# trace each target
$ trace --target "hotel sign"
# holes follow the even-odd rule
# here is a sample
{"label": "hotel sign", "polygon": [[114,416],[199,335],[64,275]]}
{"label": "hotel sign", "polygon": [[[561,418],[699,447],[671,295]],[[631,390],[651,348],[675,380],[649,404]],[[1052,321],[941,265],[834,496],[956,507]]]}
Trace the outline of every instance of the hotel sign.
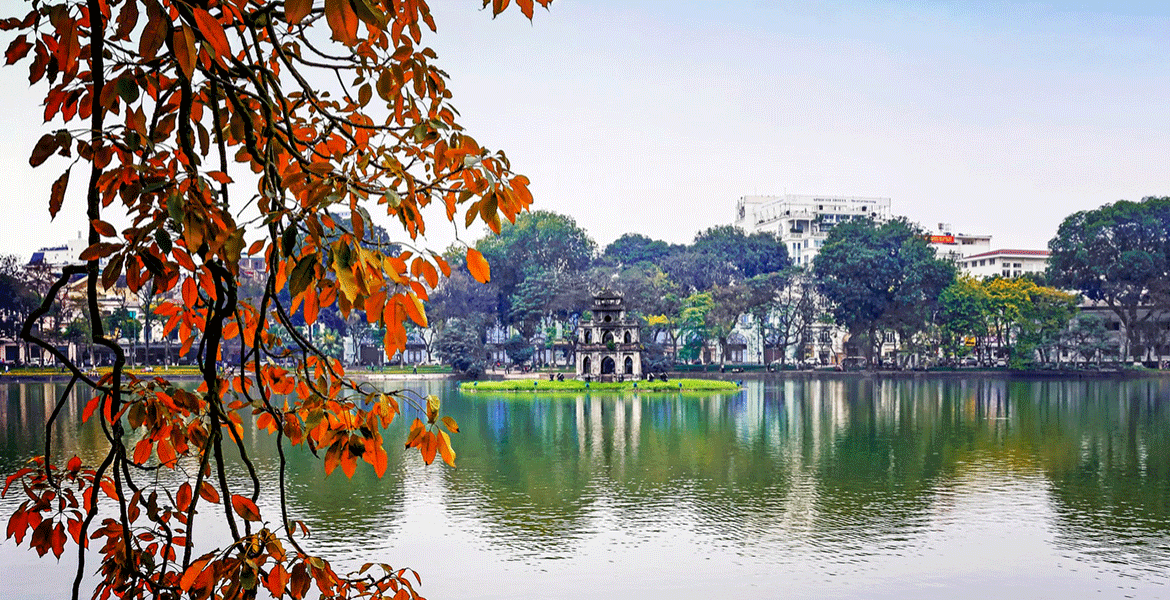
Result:
{"label": "hotel sign", "polygon": [[930,235],[926,236],[929,243],[938,244],[956,244],[954,235]]}

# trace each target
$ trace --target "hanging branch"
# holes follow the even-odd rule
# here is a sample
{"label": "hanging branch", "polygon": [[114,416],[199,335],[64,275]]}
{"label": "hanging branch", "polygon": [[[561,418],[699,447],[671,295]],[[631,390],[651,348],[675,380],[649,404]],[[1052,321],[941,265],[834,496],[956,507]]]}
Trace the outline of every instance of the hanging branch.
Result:
{"label": "hanging branch", "polygon": [[[380,206],[400,227],[403,241],[426,232],[420,209],[436,201],[456,228],[481,220],[495,231],[531,204],[527,178],[513,173],[504,154],[486,150],[460,128],[436,54],[421,43],[435,25],[425,0],[62,0],[56,4],[33,0],[26,16],[0,20],[0,29],[15,34],[5,55],[7,62],[28,64],[31,84],[46,87],[44,119],[66,124],[36,141],[29,162],[34,166],[70,161],[47,195],[51,216],[61,211],[73,164],[88,165],[85,199],[89,246],[76,258],[85,265],[66,268],[25,324],[21,336],[63,364],[72,377],[47,421],[45,454],[7,478],[29,495],[9,519],[8,536],[59,558],[69,543],[78,546],[72,598],[80,598],[88,546],[100,560],[94,598],[253,598],[261,586],[276,597],[304,598],[314,586],[323,598],[418,598],[408,570],[377,563],[380,571],[341,576],[305,543],[306,527],[289,519],[285,444],[306,446],[321,458],[327,475],[339,467],[350,478],[364,461],[380,476],[388,469],[383,435],[406,402],[424,415],[409,426],[406,443],[429,464],[438,456],[455,465],[448,431],[458,431],[452,419],[439,419],[439,399],[402,390],[384,392],[349,376],[339,362],[298,331],[293,319],[312,325],[323,308],[335,306],[345,318],[355,311],[386,332],[383,343],[388,358],[406,349],[406,321],[426,327],[426,300],[450,267],[438,253],[372,239],[370,213]],[[100,294],[121,285],[134,292],[150,285],[163,299],[155,313],[198,364],[202,385],[192,392],[160,376],[144,380],[125,370],[126,351],[104,331]],[[84,280],[84,313],[90,325],[90,342],[113,356],[113,368],[96,378],[38,335],[50,310],[68,300],[68,283]],[[74,456],[57,465],[49,440],[64,426],[59,412],[76,388],[88,395],[82,420],[95,419],[110,447],[95,467]],[[253,426],[270,434],[280,460],[277,489],[261,482],[242,431]],[[232,539],[224,548],[196,542],[195,519],[202,501],[223,509],[203,513],[226,524]],[[240,298],[241,261],[246,255],[263,257],[262,298]],[[271,527],[258,506],[269,495],[280,509],[279,526]],[[488,264],[469,248],[471,276],[486,283]],[[234,490],[226,472],[242,464],[251,483]],[[526,19],[551,0],[516,0]],[[510,1],[493,1],[492,15],[503,13]],[[275,333],[283,327],[292,337],[288,349]],[[279,367],[272,358],[296,359],[292,369]],[[225,434],[240,456],[224,451]],[[255,192],[235,189],[254,180]]]}

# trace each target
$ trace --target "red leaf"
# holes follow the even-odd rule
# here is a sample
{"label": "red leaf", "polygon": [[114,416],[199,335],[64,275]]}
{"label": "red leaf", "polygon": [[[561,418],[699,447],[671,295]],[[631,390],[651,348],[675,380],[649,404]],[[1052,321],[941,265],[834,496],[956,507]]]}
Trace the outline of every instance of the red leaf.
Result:
{"label": "red leaf", "polygon": [[191,484],[185,481],[180,487],[176,495],[176,508],[181,511],[186,512],[188,509],[193,498]]}
{"label": "red leaf", "polygon": [[100,235],[106,237],[114,237],[117,235],[115,230],[112,225],[98,219],[94,219],[90,223]]}
{"label": "red leaf", "polygon": [[27,36],[22,36],[15,39],[9,46],[5,54],[6,60],[6,64],[11,65],[25,56],[34,45],[27,41]]}
{"label": "red leaf", "polygon": [[133,460],[136,464],[143,465],[150,459],[153,449],[153,445],[148,438],[139,441],[136,445],[133,455]]}
{"label": "red leaf", "polygon": [[176,454],[172,444],[165,438],[159,440],[157,444],[157,451],[159,460],[163,465],[173,469],[176,465]]}
{"label": "red leaf", "polygon": [[285,20],[291,24],[298,24],[304,17],[308,15],[312,7],[312,0],[285,0]]}
{"label": "red leaf", "polygon": [[58,138],[53,134],[44,134],[38,141],[35,146],[29,160],[31,166],[36,167],[45,162],[59,147]]}
{"label": "red leaf", "polygon": [[236,513],[246,520],[251,521],[260,521],[260,516],[259,511],[255,504],[248,498],[241,495],[233,495],[231,499],[232,506]]}
{"label": "red leaf", "polygon": [[142,31],[139,47],[139,55],[144,60],[153,59],[165,41],[167,26],[167,21],[161,9],[155,0],[146,1],[147,15],[147,22]]}
{"label": "red leaf", "polygon": [[50,542],[53,554],[59,559],[64,551],[64,545],[66,541],[66,535],[64,527],[61,523],[58,522],[50,534]]}
{"label": "red leaf", "polygon": [[50,215],[52,220],[62,207],[64,197],[69,181],[70,169],[68,169],[51,185],[51,191],[49,207]]}
{"label": "red leaf", "polygon": [[94,412],[98,406],[101,396],[95,396],[87,403],[83,411],[83,422],[87,422]]}
{"label": "red leaf", "polygon": [[124,5],[117,18],[117,27],[113,39],[120,39],[127,40],[129,35],[133,30],[137,23],[139,16],[137,2],[126,2]]}

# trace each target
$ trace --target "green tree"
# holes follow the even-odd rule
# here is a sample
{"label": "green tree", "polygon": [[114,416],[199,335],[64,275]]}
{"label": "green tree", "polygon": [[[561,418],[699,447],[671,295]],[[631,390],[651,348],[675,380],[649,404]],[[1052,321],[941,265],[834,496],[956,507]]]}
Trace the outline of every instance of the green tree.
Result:
{"label": "green tree", "polygon": [[709,327],[707,317],[714,307],[714,301],[710,292],[697,292],[685,298],[682,302],[678,318],[678,326],[680,330],[679,338],[684,342],[680,355],[687,360],[696,360],[703,356],[703,350],[712,333]]}
{"label": "green tree", "polygon": [[597,246],[572,218],[547,211],[535,211],[519,215],[513,224],[503,224],[499,235],[486,238],[477,243],[477,248],[492,266],[491,284],[497,295],[497,312],[500,322],[506,325],[523,324],[531,329],[540,321],[532,316],[542,313],[551,295],[538,297],[528,294],[521,298],[530,302],[516,308],[513,303],[522,297],[515,296],[523,283],[531,277],[548,282],[557,282],[589,268]]}
{"label": "green tree", "polygon": [[664,259],[678,248],[659,240],[655,240],[639,233],[626,233],[604,248],[602,257],[613,265],[621,265],[626,266],[647,263],[659,264]]}
{"label": "green tree", "polygon": [[527,362],[533,358],[535,351],[532,345],[528,339],[518,334],[514,334],[504,343],[503,347],[508,358],[515,366],[519,366]]}
{"label": "green tree", "polygon": [[1121,201],[1092,210],[1074,213],[1066,218],[1049,244],[1050,254],[1047,273],[1049,283],[1058,288],[1078,290],[1091,300],[1103,303],[1119,318],[1126,332],[1125,352],[1133,359],[1139,359],[1145,350],[1141,336],[1143,325],[1170,307],[1170,197],[1148,197],[1139,202]]}
{"label": "green tree", "polygon": [[0,338],[16,340],[20,334],[21,328],[25,320],[39,304],[39,298],[26,278],[22,277],[23,272],[15,256],[0,256]]}
{"label": "green tree", "polygon": [[705,316],[705,327],[709,338],[713,339],[718,343],[720,351],[720,365],[726,364],[730,339],[740,317],[748,310],[753,299],[751,291],[744,286],[719,286],[712,289],[710,293],[712,304]]}
{"label": "green tree", "polygon": [[990,297],[982,282],[968,276],[961,276],[941,293],[939,298],[940,310],[939,320],[941,329],[943,350],[948,356],[955,358],[965,355],[969,347],[966,343],[968,337],[976,340],[975,350],[982,359],[983,345],[989,330]]}
{"label": "green tree", "polygon": [[816,316],[816,294],[808,273],[799,267],[791,267],[785,271],[758,276],[745,282],[750,291],[747,311],[751,316],[758,336],[765,348],[776,348],[782,368],[788,364],[788,349],[807,339],[809,328]]}
{"label": "green tree", "polygon": [[1099,314],[1082,312],[1076,315],[1068,329],[1064,334],[1063,346],[1079,355],[1085,363],[1094,362],[1099,364],[1105,356],[1116,353],[1117,347],[1109,338],[1104,319]]}
{"label": "green tree", "polygon": [[724,225],[710,228],[697,235],[691,249],[695,252],[708,256],[711,260],[731,266],[739,279],[748,279],[759,275],[781,271],[791,265],[786,246],[776,233],[768,232],[757,232],[749,235],[736,226]]}
{"label": "green tree", "polygon": [[899,218],[881,223],[868,219],[856,219],[836,225],[830,232],[814,263],[818,291],[829,301],[832,314],[838,323],[846,327],[871,365],[882,338],[877,334],[884,329],[898,332],[902,339],[909,339],[916,333],[926,328],[937,312],[939,295],[955,278],[955,267],[948,262],[937,258],[919,229],[904,219]]}
{"label": "green tree", "polygon": [[442,362],[451,366],[453,370],[468,377],[475,378],[482,376],[486,368],[486,349],[483,328],[474,320],[452,319],[436,338],[437,354]]}

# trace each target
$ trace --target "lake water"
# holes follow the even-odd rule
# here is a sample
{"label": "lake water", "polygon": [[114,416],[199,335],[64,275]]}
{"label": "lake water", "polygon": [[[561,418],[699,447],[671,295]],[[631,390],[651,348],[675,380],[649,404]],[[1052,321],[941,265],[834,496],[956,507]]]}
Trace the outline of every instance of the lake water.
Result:
{"label": "lake water", "polygon": [[[311,455],[292,453],[290,483],[293,512],[315,531],[307,547],[352,567],[371,559],[419,569],[423,594],[433,599],[520,598],[779,598],[1144,598],[1170,598],[1170,379],[1037,381],[969,377],[933,379],[853,378],[751,381],[735,394],[529,396],[460,394],[449,381],[385,383],[443,396],[445,412],[459,421],[457,469],[423,465],[417,455],[392,442],[391,467],[380,481],[365,464],[349,482],[339,470],[327,479]],[[0,468],[8,474],[42,448],[45,401],[56,385],[0,383]],[[8,540],[0,548],[9,575],[0,578],[0,598],[64,597],[72,575],[67,561],[42,560]],[[99,436],[85,430],[61,435],[55,444],[86,456]],[[265,477],[275,477],[275,452],[253,431],[254,453]],[[387,440],[404,440],[407,421],[396,421]],[[11,495],[0,503],[4,518],[21,498]],[[83,401],[68,407],[63,417],[77,420]]]}

